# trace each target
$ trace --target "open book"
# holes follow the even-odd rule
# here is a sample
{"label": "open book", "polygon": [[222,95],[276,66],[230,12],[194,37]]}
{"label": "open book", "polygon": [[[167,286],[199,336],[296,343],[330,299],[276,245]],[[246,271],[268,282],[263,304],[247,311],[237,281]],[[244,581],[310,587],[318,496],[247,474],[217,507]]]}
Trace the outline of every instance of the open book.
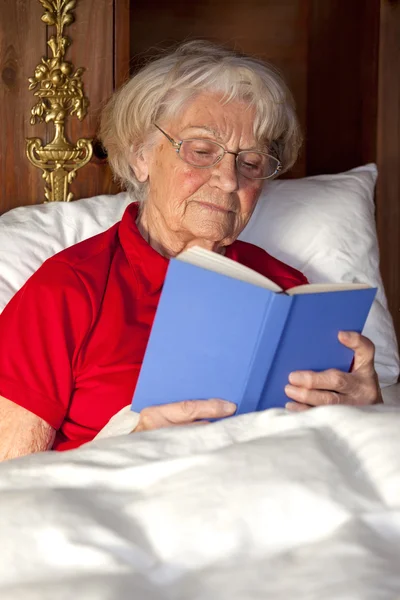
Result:
{"label": "open book", "polygon": [[194,246],[170,261],[167,274],[132,403],[133,410],[139,411],[147,406],[193,399],[221,398],[237,403],[237,414],[284,406],[288,400],[284,392],[289,373],[296,370],[322,370],[333,368],[349,371],[353,356],[352,351],[340,344],[337,337],[340,330],[361,332],[377,290],[363,284],[311,284],[298,286],[285,292],[268,278],[226,257]]}

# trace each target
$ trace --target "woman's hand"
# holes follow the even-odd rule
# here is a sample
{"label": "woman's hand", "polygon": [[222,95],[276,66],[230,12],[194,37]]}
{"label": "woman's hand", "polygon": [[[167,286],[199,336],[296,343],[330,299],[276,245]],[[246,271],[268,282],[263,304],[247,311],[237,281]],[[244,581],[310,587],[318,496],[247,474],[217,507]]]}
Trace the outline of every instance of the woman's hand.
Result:
{"label": "woman's hand", "polygon": [[299,371],[291,373],[289,377],[289,384],[285,388],[286,395],[296,402],[288,402],[286,408],[293,411],[302,411],[315,406],[341,404],[354,405],[368,405],[383,402],[379,386],[377,375],[374,368],[374,355],[375,349],[373,343],[367,338],[355,332],[340,332],[338,337],[342,344],[354,350],[354,359],[351,373],[347,373],[334,369],[327,370],[319,373],[311,371]]}
{"label": "woman's hand", "polygon": [[192,400],[144,408],[140,414],[140,419],[134,431],[137,432],[162,428],[180,425],[197,424],[202,424],[207,423],[209,419],[215,419],[229,416],[234,414],[237,406],[233,403],[217,399],[210,399],[208,400]]}

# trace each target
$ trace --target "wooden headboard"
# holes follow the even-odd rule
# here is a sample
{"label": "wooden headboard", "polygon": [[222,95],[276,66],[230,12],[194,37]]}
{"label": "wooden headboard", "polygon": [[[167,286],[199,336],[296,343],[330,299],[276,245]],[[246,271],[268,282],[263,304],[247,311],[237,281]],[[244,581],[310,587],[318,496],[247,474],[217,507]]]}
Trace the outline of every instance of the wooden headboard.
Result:
{"label": "wooden headboard", "polygon": [[[339,172],[370,161],[377,162],[380,174],[376,197],[377,223],[381,253],[381,268],[396,329],[400,339],[400,167],[400,2],[395,0],[233,0],[190,0],[77,0],[75,11],[76,21],[67,31],[73,42],[67,58],[76,65],[87,68],[83,78],[86,93],[90,101],[89,116],[82,122],[71,118],[68,133],[72,139],[95,136],[101,106],[114,89],[156,49],[164,48],[183,40],[199,37],[223,42],[272,62],[282,70],[294,93],[305,138],[301,157],[289,176],[296,177],[314,174]],[[40,23],[43,7],[39,0],[3,0],[0,27],[0,173],[0,213],[22,204],[35,204],[43,201],[43,182],[40,171],[29,164],[25,156],[25,138],[35,136],[49,142],[52,127],[43,124],[32,127],[29,120],[33,99],[27,81],[41,56],[46,53],[46,41],[53,32]],[[79,174],[72,186],[76,198],[115,191],[107,164],[99,148],[95,146],[95,157]]]}

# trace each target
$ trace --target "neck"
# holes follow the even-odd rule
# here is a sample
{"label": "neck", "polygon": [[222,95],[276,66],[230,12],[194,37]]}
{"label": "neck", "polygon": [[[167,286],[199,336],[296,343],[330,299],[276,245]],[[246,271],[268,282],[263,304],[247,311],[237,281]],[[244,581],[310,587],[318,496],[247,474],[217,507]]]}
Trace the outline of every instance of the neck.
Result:
{"label": "neck", "polygon": [[158,253],[167,258],[172,258],[191,247],[198,246],[221,254],[225,254],[225,248],[221,243],[191,236],[189,232],[177,232],[169,230],[162,214],[156,209],[150,208],[146,202],[140,208],[136,224],[142,236]]}

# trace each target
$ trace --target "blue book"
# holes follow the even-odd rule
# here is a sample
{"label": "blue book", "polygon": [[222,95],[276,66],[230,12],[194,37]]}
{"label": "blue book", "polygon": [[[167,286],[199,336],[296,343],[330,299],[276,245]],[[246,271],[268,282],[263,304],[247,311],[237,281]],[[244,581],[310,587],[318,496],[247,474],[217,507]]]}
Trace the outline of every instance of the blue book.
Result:
{"label": "blue book", "polygon": [[349,372],[354,353],[337,340],[339,330],[362,331],[377,289],[361,284],[315,284],[303,285],[284,292],[273,282],[251,269],[221,255],[196,247],[183,252],[170,262],[132,403],[132,410],[140,412],[144,407],[195,399],[221,398],[236,403],[238,414],[284,406],[288,400],[284,390],[290,372],[297,370],[321,371],[332,367]]}

